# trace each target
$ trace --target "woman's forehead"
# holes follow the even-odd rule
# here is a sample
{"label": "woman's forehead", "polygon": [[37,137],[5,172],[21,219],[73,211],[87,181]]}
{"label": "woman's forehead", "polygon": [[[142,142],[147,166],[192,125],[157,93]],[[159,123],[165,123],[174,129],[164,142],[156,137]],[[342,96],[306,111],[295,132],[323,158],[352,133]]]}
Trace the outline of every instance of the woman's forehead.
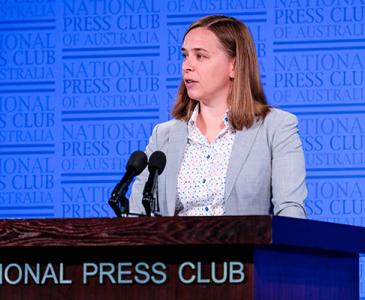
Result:
{"label": "woman's forehead", "polygon": [[197,28],[191,30],[191,31],[187,33],[185,37],[183,42],[182,49],[184,51],[198,50],[213,51],[218,48],[222,48],[222,46],[215,34],[211,31],[207,29],[198,27],[200,28]]}

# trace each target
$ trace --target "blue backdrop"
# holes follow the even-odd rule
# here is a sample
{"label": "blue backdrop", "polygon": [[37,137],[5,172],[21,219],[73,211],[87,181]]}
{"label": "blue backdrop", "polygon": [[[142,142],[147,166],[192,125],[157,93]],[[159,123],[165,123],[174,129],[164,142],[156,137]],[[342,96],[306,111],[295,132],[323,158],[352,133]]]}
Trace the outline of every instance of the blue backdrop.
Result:
{"label": "blue backdrop", "polygon": [[[144,149],[154,124],[167,120],[181,76],[181,59],[180,50],[183,34],[191,22],[207,14],[224,14],[236,17],[248,25],[255,39],[260,63],[262,79],[269,102],[298,116],[307,165],[307,181],[309,192],[306,208],[310,219],[365,226],[365,2],[361,0],[307,0],[303,1],[283,0],[165,0],[66,0],[62,1],[42,0],[0,0],[0,218],[66,217],[105,217],[114,215],[106,202],[115,183],[120,179],[129,155],[137,149]],[[360,296],[365,297],[365,262],[360,262]]]}

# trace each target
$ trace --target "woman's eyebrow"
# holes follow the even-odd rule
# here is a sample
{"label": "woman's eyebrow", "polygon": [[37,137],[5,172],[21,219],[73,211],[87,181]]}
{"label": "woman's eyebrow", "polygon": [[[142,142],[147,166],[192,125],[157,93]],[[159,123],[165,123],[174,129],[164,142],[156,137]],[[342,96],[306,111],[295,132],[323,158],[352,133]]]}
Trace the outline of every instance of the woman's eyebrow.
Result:
{"label": "woman's eyebrow", "polygon": [[[200,51],[209,52],[207,50],[203,48],[197,48],[199,47],[195,48],[192,48],[191,51],[195,51],[196,52]],[[188,51],[184,48],[181,48],[182,53],[183,52],[187,52]]]}

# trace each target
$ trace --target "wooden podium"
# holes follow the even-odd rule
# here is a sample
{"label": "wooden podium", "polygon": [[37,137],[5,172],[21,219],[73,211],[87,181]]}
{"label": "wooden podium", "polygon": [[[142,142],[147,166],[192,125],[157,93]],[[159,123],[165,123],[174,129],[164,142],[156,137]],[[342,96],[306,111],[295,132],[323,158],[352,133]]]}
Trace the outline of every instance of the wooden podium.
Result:
{"label": "wooden podium", "polygon": [[1,234],[0,247],[0,299],[202,299],[275,299],[279,300],[322,299],[359,299],[359,253],[365,252],[365,228],[290,218],[265,216],[225,216],[221,217],[168,217],[144,218],[4,220],[0,221]]}

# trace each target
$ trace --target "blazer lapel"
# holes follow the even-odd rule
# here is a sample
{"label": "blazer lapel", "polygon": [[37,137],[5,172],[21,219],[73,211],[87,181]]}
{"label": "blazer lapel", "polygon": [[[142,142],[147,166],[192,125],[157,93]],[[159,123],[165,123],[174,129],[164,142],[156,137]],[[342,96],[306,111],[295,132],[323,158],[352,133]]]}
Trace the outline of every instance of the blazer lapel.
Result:
{"label": "blazer lapel", "polygon": [[188,132],[187,131],[187,124],[181,121],[177,121],[171,129],[169,133],[169,142],[167,150],[167,154],[168,160],[166,168],[166,195],[167,203],[168,215],[173,216],[175,212],[176,202],[177,184],[178,174],[183,157],[187,141]]}
{"label": "blazer lapel", "polygon": [[254,124],[251,128],[247,129],[245,128],[241,131],[237,131],[234,142],[232,148],[231,155],[228,166],[226,178],[225,196],[224,198],[226,203],[232,191],[235,182],[239,173],[247,159],[250,152],[253,144],[263,121],[259,121]]}

